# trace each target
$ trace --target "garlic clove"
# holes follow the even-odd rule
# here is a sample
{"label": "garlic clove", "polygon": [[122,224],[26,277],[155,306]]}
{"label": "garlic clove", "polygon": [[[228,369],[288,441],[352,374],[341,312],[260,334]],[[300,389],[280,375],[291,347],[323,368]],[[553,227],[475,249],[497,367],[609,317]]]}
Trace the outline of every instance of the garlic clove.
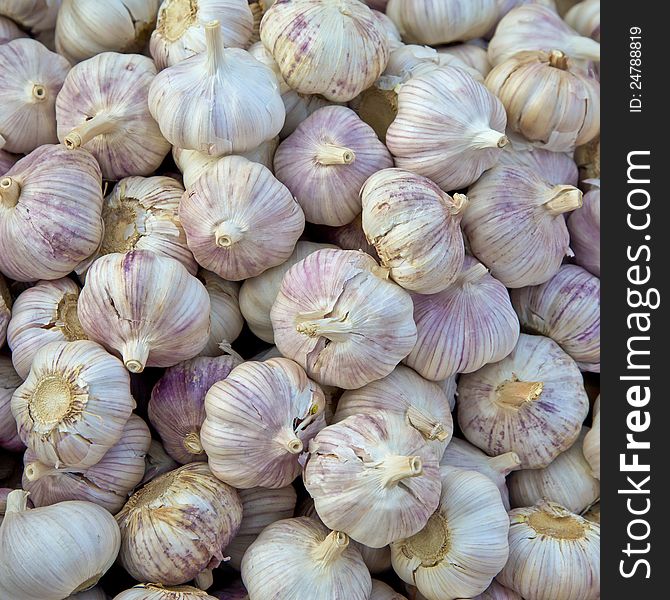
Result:
{"label": "garlic clove", "polygon": [[567,222],[570,235],[571,246],[575,255],[575,262],[582,267],[597,277],[600,277],[600,179],[588,179],[591,189],[583,196],[583,207],[570,214]]}
{"label": "garlic clove", "polygon": [[210,271],[200,270],[199,277],[206,287],[210,300],[211,311],[210,316],[210,335],[207,343],[201,352],[200,356],[218,356],[225,353],[231,353],[231,344],[239,337],[244,325],[244,319],[241,312],[239,299],[240,287],[236,282],[226,281]]}
{"label": "garlic clove", "polygon": [[11,403],[12,395],[22,383],[21,379],[14,369],[10,359],[0,355],[0,447],[11,451],[20,452],[24,449],[24,445],[17,431],[17,425],[11,410]]}
{"label": "garlic clove", "polygon": [[[151,583],[147,584],[139,584],[128,590],[122,592],[113,598],[113,600],[217,600],[217,596],[211,596],[207,592],[191,586],[185,585],[166,587],[160,584]],[[239,598],[242,600],[247,597],[245,593],[244,598]]]}

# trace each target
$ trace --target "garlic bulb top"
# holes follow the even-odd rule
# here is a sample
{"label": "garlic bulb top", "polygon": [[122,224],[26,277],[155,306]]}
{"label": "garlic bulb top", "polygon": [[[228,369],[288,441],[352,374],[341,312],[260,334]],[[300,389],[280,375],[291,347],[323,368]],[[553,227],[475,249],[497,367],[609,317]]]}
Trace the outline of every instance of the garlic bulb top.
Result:
{"label": "garlic bulb top", "polygon": [[29,37],[14,23],[14,21],[4,16],[0,15],[0,45],[5,44],[16,39]]}
{"label": "garlic bulb top", "polygon": [[368,600],[407,600],[406,597],[396,592],[388,585],[378,580],[372,579],[372,593]]}
{"label": "garlic bulb top", "polygon": [[324,249],[311,254],[295,265],[286,273],[271,312],[276,345],[283,354],[301,364],[317,382],[347,389],[355,389],[389,374],[402,359],[410,352],[416,341],[416,327],[412,319],[411,298],[402,288],[387,280],[375,261],[364,252]]}
{"label": "garlic bulb top", "polygon": [[136,250],[126,254],[108,254],[95,261],[87,273],[86,282],[78,301],[78,313],[83,328],[89,338],[99,342],[122,357],[124,364],[131,372],[140,373],[147,366],[167,367],[197,355],[206,344],[209,333],[210,300],[206,290],[199,280],[189,274],[180,262],[145,250]]}
{"label": "garlic bulb top", "polygon": [[209,295],[211,308],[210,317],[210,335],[207,343],[201,352],[201,356],[218,356],[230,350],[230,346],[240,334],[244,325],[244,319],[240,310],[239,299],[240,286],[236,282],[226,281],[210,271],[201,270],[199,276],[203,282]]}
{"label": "garlic bulb top", "polygon": [[217,596],[211,596],[207,592],[194,587],[185,585],[169,587],[165,587],[160,584],[148,583],[150,584],[140,584],[115,596],[113,600],[217,600]]}
{"label": "garlic bulb top", "polygon": [[158,11],[156,28],[151,35],[150,46],[151,55],[159,69],[166,68],[192,56],[206,51],[205,27],[210,21],[217,20],[221,23],[221,29],[227,46],[232,47],[245,48],[252,34],[253,17],[248,0],[164,0]]}
{"label": "garlic bulb top", "polygon": [[94,586],[115,561],[120,547],[119,529],[113,517],[104,509],[90,502],[74,501],[63,502],[47,507],[27,509],[28,493],[22,490],[14,490],[8,495],[5,516],[0,527],[0,549],[3,559],[0,563],[0,585],[9,598],[20,598],[24,600],[58,600]]}
{"label": "garlic bulb top", "polygon": [[307,221],[334,226],[344,225],[352,221],[361,211],[359,191],[367,178],[376,172],[393,166],[393,159],[385,146],[380,142],[372,128],[361,120],[351,109],[343,106],[328,106],[318,110],[304,120],[290,136],[281,143],[275,155],[274,164],[276,177],[286,185],[302,207]]}
{"label": "garlic bulb top", "polygon": [[600,480],[600,394],[597,398],[593,407],[593,416],[592,427],[585,435],[582,446],[583,454],[591,469],[591,473],[596,479]]}
{"label": "garlic bulb top", "polygon": [[0,348],[4,345],[6,338],[7,331],[10,321],[12,313],[12,299],[9,290],[2,274],[0,274]]}
{"label": "garlic bulb top", "polygon": [[514,451],[522,461],[522,468],[543,468],[574,443],[578,436],[583,422],[588,413],[589,405],[581,374],[576,364],[557,344],[548,338],[521,334],[517,346],[511,354],[500,362],[488,365],[476,372],[460,376],[458,388],[458,419],[461,429],[468,440],[492,456]]}
{"label": "garlic bulb top", "polygon": [[224,48],[224,40],[219,21],[210,21],[205,27],[206,51],[161,71],[152,83],[149,95],[149,109],[158,122],[163,134],[174,146],[218,155],[249,151],[278,135],[284,123],[285,111],[276,80],[270,71],[245,51],[238,48]]}
{"label": "garlic bulb top", "polygon": [[445,66],[414,77],[400,87],[397,100],[398,111],[386,134],[386,143],[395,159],[396,166],[430,178],[446,191],[461,189],[476,181],[485,170],[491,168],[498,160],[503,147],[508,143],[505,135],[506,115],[502,103],[482,85],[461,69]]}
{"label": "garlic bulb top", "polygon": [[240,280],[255,276],[289,258],[304,227],[304,213],[287,188],[276,179],[266,167],[239,156],[223,157],[190,187],[180,202],[179,215],[187,235],[188,244],[200,265],[228,280]]}
{"label": "garlic bulb top", "polygon": [[600,0],[585,0],[573,6],[565,15],[565,22],[581,34],[600,42]]}
{"label": "garlic bulb top", "polygon": [[0,45],[0,135],[5,138],[4,150],[8,152],[21,153],[29,153],[40,145],[57,143],[55,106],[57,97],[71,65],[62,57],[50,51],[40,43],[32,39],[18,39]]}
{"label": "garlic bulb top", "polygon": [[499,165],[526,168],[533,170],[543,179],[553,185],[566,185],[577,186],[579,182],[579,172],[572,153],[568,152],[555,152],[536,147],[516,134],[510,133],[509,137],[510,143],[501,154]]}
{"label": "garlic bulb top", "polygon": [[20,452],[24,447],[17,430],[17,425],[11,410],[11,399],[16,389],[22,384],[22,380],[15,371],[9,358],[0,355],[0,447],[8,450]]}
{"label": "garlic bulb top", "polygon": [[225,380],[215,383],[205,397],[206,418],[200,433],[202,445],[208,455],[210,467],[216,476],[237,488],[246,489],[253,487],[279,488],[290,484],[301,471],[300,456],[316,433],[325,426],[324,412],[325,402],[323,393],[317,385],[308,378],[300,366],[286,358],[274,358],[262,362],[248,361],[234,368]]}
{"label": "garlic bulb top", "polygon": [[593,187],[583,196],[583,207],[570,214],[567,224],[570,235],[571,246],[575,255],[575,262],[597,277],[600,277],[600,180],[586,180]]}
{"label": "garlic bulb top", "polygon": [[156,67],[149,58],[135,54],[126,55],[105,51],[75,66],[69,73],[56,102],[56,110],[59,139],[70,149],[84,147],[92,153],[98,161],[105,179],[116,180],[133,175],[150,175],[158,168],[171,148],[150,113],[147,104],[149,88],[156,75]]}

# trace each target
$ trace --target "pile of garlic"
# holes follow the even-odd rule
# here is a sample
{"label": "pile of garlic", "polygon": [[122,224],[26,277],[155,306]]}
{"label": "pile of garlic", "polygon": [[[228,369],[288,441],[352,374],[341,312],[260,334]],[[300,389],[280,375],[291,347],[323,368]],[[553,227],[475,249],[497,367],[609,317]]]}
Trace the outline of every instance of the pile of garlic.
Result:
{"label": "pile of garlic", "polygon": [[600,164],[600,3],[588,0],[0,0],[0,600],[491,600],[595,600],[600,597],[599,545],[600,447]]}

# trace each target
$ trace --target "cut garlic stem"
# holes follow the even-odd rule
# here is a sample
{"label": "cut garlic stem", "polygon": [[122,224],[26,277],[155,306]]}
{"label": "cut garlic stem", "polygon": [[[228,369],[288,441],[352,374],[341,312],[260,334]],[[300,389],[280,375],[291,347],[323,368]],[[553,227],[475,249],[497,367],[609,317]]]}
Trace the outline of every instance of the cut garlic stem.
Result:
{"label": "cut garlic stem", "polygon": [[449,436],[449,432],[445,428],[443,424],[437,421],[429,415],[414,406],[410,406],[407,411],[407,417],[411,425],[421,433],[426,439],[444,441]]}
{"label": "cut garlic stem", "polygon": [[209,22],[205,26],[205,35],[207,62],[207,69],[210,76],[214,76],[219,71],[225,60],[224,43],[219,20],[214,20]]}
{"label": "cut garlic stem", "polygon": [[23,490],[14,490],[8,494],[6,502],[5,516],[11,513],[23,512],[27,510],[27,504],[29,493]]}
{"label": "cut garlic stem", "polygon": [[275,436],[275,440],[291,454],[300,454],[303,450],[303,443],[295,434],[295,432],[287,428],[283,429]]}
{"label": "cut garlic stem", "polygon": [[350,164],[354,162],[355,158],[355,152],[348,148],[328,143],[324,143],[318,147],[315,158],[317,163],[324,165],[335,165]]}
{"label": "cut garlic stem", "polygon": [[296,327],[297,332],[304,334],[310,337],[325,337],[331,341],[343,341],[347,340],[353,329],[352,323],[346,317],[340,318],[330,317],[319,319],[300,322]]}
{"label": "cut garlic stem", "polygon": [[459,278],[459,281],[462,285],[474,283],[478,281],[488,273],[486,266],[481,263],[476,263],[471,267],[463,272]]}
{"label": "cut garlic stem", "polygon": [[54,471],[53,467],[37,461],[25,465],[24,474],[28,481],[34,481],[40,479],[40,478],[53,472]]}
{"label": "cut garlic stem", "polygon": [[130,339],[123,343],[121,350],[123,361],[127,369],[133,373],[141,373],[145,368],[150,349],[146,343],[135,339]]}
{"label": "cut garlic stem", "polygon": [[191,453],[196,455],[204,453],[199,434],[195,432],[191,432],[184,437],[183,444],[187,451]]}
{"label": "cut garlic stem", "polygon": [[20,184],[14,179],[10,177],[5,177],[0,180],[0,204],[6,208],[11,209],[17,205],[21,190]]}
{"label": "cut garlic stem", "polygon": [[420,456],[401,456],[395,455],[386,457],[379,466],[384,470],[381,482],[383,487],[389,487],[397,483],[406,478],[420,476],[423,472],[423,466]]}
{"label": "cut garlic stem", "polygon": [[232,221],[223,221],[215,228],[214,233],[216,245],[221,248],[229,248],[239,241],[244,237],[245,229]]}
{"label": "cut garlic stem", "polygon": [[520,467],[521,463],[520,457],[514,452],[508,452],[488,459],[488,463],[491,468],[497,472],[506,475],[516,470]]}
{"label": "cut garlic stem", "polygon": [[39,102],[43,102],[47,97],[47,90],[45,86],[41,84],[34,84],[32,91],[32,96],[34,101]]}
{"label": "cut garlic stem", "polygon": [[549,55],[549,63],[551,67],[557,68],[561,70],[568,70],[568,58],[562,51],[558,50],[552,50]]}
{"label": "cut garlic stem", "polygon": [[98,114],[73,129],[65,138],[63,144],[70,150],[76,149],[84,145],[97,136],[103,134],[110,132],[116,128],[116,123],[114,118],[107,114],[103,113]]}
{"label": "cut garlic stem", "polygon": [[349,538],[345,533],[337,531],[333,531],[326,536],[326,538],[314,549],[313,556],[314,560],[321,562],[325,565],[327,565],[331,563],[339,557],[349,545]]}
{"label": "cut garlic stem", "polygon": [[554,186],[551,193],[553,197],[548,201],[544,203],[544,207],[548,210],[550,214],[556,216],[582,207],[583,203],[582,196],[582,191],[572,186],[564,185]]}
{"label": "cut garlic stem", "polygon": [[485,129],[474,133],[471,137],[470,147],[479,149],[488,148],[495,148],[493,147],[501,148],[505,147],[509,142],[508,138],[503,134],[492,129]]}
{"label": "cut garlic stem", "polygon": [[468,197],[464,194],[456,193],[452,196],[453,204],[451,211],[454,215],[461,213],[464,210],[468,203]]}
{"label": "cut garlic stem", "polygon": [[509,380],[500,385],[497,391],[499,403],[505,406],[519,408],[525,403],[535,400],[540,396],[543,390],[543,382],[527,382],[515,380]]}

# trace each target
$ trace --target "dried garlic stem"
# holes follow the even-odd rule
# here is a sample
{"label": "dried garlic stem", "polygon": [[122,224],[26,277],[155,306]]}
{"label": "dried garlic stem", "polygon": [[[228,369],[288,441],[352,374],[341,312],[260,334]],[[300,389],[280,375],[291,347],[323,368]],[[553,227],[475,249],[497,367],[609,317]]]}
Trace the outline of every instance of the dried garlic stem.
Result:
{"label": "dried garlic stem", "polygon": [[556,216],[582,207],[583,203],[581,190],[569,185],[559,185],[552,188],[552,198],[543,204],[550,214]]}
{"label": "dried garlic stem", "polygon": [[423,471],[421,458],[418,456],[403,456],[396,455],[386,457],[379,466],[384,470],[382,477],[382,486],[389,487],[404,479],[421,475]]}
{"label": "dried garlic stem", "polygon": [[355,158],[355,152],[348,148],[328,143],[324,143],[318,148],[315,159],[320,165],[333,165],[350,164],[354,162]]}
{"label": "dried garlic stem", "polygon": [[5,177],[0,180],[0,204],[6,208],[11,209],[17,205],[21,190],[20,184],[14,179],[10,177]]}
{"label": "dried garlic stem", "polygon": [[25,466],[24,474],[29,481],[34,481],[38,479],[55,471],[54,468],[38,461],[35,461]]}
{"label": "dried garlic stem", "polygon": [[471,137],[471,147],[476,148],[491,148],[495,147],[502,148],[506,146],[509,142],[508,138],[503,134],[492,129],[485,129],[474,133]]}
{"label": "dried garlic stem", "polygon": [[27,510],[27,504],[29,493],[23,490],[14,490],[8,494],[6,502],[5,515],[13,513],[23,512]]}
{"label": "dried garlic stem", "polygon": [[223,248],[229,248],[239,241],[244,237],[245,229],[231,221],[222,221],[214,230],[215,242],[218,247]]}
{"label": "dried garlic stem", "polygon": [[486,266],[481,263],[477,263],[462,273],[459,278],[459,283],[462,285],[474,283],[480,280],[484,276],[489,272]]}
{"label": "dried garlic stem", "polygon": [[443,441],[448,437],[448,433],[445,429],[443,424],[435,420],[434,418],[413,406],[407,409],[407,417],[411,425],[421,433],[426,439]]}
{"label": "dried garlic stem", "polygon": [[503,405],[517,408],[528,402],[535,400],[540,396],[543,390],[543,382],[527,382],[515,380],[509,380],[500,385],[497,390],[498,402]]}
{"label": "dried garlic stem", "polygon": [[116,128],[116,120],[112,117],[104,113],[100,113],[73,129],[64,139],[64,145],[71,150],[81,147],[97,136],[112,131]]}
{"label": "dried garlic stem", "polygon": [[224,42],[219,21],[215,20],[208,22],[205,26],[205,35],[207,59],[207,69],[210,76],[215,75],[219,70],[223,64],[225,59]]}
{"label": "dried garlic stem", "polygon": [[562,51],[558,50],[552,50],[549,55],[549,65],[552,67],[557,68],[561,70],[568,70],[568,58]]}
{"label": "dried garlic stem", "polygon": [[326,536],[326,538],[314,549],[313,556],[314,560],[321,562],[327,565],[331,563],[339,557],[349,545],[349,538],[344,532],[333,531]]}
{"label": "dried garlic stem", "polygon": [[121,352],[124,364],[129,371],[135,373],[139,373],[143,371],[146,365],[150,349],[146,343],[138,340],[132,340],[132,339],[125,342],[121,348]]}
{"label": "dried garlic stem", "polygon": [[488,459],[489,466],[497,472],[506,476],[513,471],[517,470],[521,465],[520,457],[515,452],[508,452]]}
{"label": "dried garlic stem", "polygon": [[47,90],[45,86],[41,84],[34,84],[32,90],[32,97],[35,102],[43,102],[47,97]]}
{"label": "dried garlic stem", "polygon": [[204,453],[199,434],[195,432],[191,432],[184,437],[183,444],[187,451],[193,454],[200,454]]}
{"label": "dried garlic stem", "polygon": [[351,333],[353,328],[351,322],[347,319],[348,315],[344,317],[338,318],[330,317],[308,321],[300,322],[296,327],[296,331],[311,337],[325,337],[332,341],[345,341]]}
{"label": "dried garlic stem", "polygon": [[294,431],[286,428],[280,431],[274,439],[291,454],[300,454],[303,450],[303,442],[296,436]]}

